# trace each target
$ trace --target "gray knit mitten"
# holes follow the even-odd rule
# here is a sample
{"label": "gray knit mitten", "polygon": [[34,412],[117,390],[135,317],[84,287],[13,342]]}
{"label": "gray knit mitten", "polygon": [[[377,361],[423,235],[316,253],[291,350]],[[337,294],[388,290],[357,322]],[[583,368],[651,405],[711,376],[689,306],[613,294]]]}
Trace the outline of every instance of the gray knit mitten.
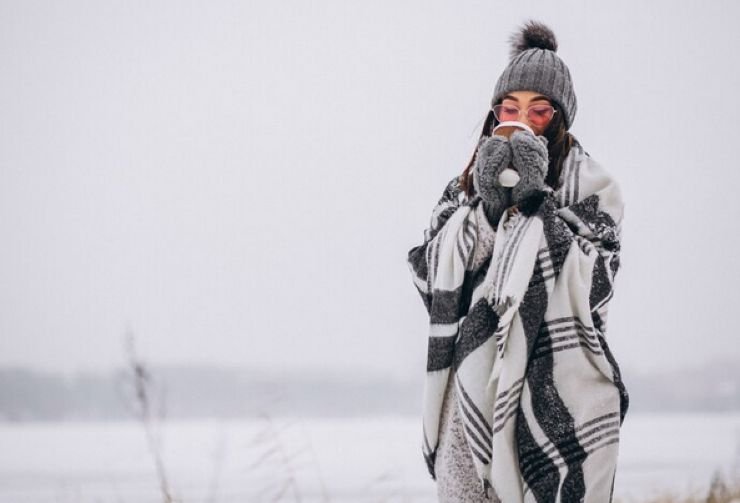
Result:
{"label": "gray knit mitten", "polygon": [[549,159],[547,147],[548,141],[545,136],[535,136],[527,131],[515,131],[509,139],[512,151],[512,164],[520,176],[520,181],[512,188],[512,202],[516,204],[541,191],[545,188],[545,178],[548,171]]}
{"label": "gray knit mitten", "polygon": [[498,182],[498,178],[501,172],[509,166],[512,158],[512,151],[507,138],[499,135],[483,138],[479,143],[473,180],[475,190],[480,195],[484,211],[491,225],[496,228],[501,217],[506,209],[512,205],[512,189],[501,186]]}

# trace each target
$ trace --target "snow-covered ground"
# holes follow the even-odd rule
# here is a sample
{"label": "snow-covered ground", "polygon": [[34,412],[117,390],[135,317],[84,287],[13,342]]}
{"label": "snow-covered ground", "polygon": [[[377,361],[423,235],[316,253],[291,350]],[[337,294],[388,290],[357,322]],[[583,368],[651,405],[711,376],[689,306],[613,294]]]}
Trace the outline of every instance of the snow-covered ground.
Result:
{"label": "snow-covered ground", "polygon": [[[434,485],[427,474],[420,451],[420,422],[415,417],[277,419],[172,421],[163,428],[164,460],[173,492],[184,502],[315,501],[347,502],[378,501],[393,502],[434,501]],[[111,423],[33,423],[0,425],[0,502],[160,502],[153,463],[140,425],[133,422]],[[715,468],[728,474],[737,463],[740,440],[740,414],[629,414],[623,426],[616,492],[623,501],[634,501],[664,489],[686,493],[706,487]]]}

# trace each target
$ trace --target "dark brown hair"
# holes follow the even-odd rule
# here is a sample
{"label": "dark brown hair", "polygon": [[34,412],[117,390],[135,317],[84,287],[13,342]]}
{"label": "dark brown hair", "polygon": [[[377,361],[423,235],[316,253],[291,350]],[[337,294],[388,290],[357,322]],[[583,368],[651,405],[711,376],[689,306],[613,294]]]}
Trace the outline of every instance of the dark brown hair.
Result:
{"label": "dark brown hair", "polygon": [[[556,102],[550,102],[556,111],[551,121],[543,133],[548,141],[549,168],[544,182],[557,191],[563,162],[573,145],[578,144],[577,139],[566,130],[562,108]],[[460,185],[469,198],[476,194],[473,186],[472,171],[476,161],[477,147],[466,168],[460,176]],[[489,110],[483,126],[481,134],[476,145],[480,144],[482,138],[490,136],[492,130],[499,122],[495,117],[492,110]]]}

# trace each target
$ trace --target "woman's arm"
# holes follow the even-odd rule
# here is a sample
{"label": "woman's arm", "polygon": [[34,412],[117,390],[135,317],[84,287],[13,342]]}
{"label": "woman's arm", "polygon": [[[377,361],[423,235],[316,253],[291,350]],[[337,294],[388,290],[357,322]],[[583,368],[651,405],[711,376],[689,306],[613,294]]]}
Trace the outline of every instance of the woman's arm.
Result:
{"label": "woman's arm", "polygon": [[603,167],[584,152],[578,169],[584,174],[580,177],[587,185],[579,188],[583,195],[575,203],[557,208],[553,214],[572,232],[573,239],[577,240],[583,253],[596,253],[592,274],[589,297],[589,303],[596,328],[605,333],[608,304],[613,295],[614,281],[620,266],[621,236],[624,207],[620,186]]}
{"label": "woman's arm", "polygon": [[[550,192],[540,210],[547,239],[547,260],[542,261],[537,268],[543,277],[550,275],[558,279],[566,265],[572,271],[578,271],[567,288],[573,304],[581,306],[579,319],[587,324],[585,308],[590,310],[590,317],[601,349],[608,365],[597,358],[595,362],[605,377],[614,382],[619,391],[620,413],[621,424],[629,407],[629,395],[624,385],[619,366],[607,342],[607,318],[614,291],[615,277],[620,267],[621,233],[624,208],[620,187],[612,177],[579,147],[566,172],[569,181],[557,193]],[[589,360],[596,357],[590,351],[586,351]]]}
{"label": "woman's arm", "polygon": [[[553,273],[557,275],[565,253],[570,249],[573,241],[577,241],[581,253],[595,257],[589,290],[589,302],[596,328],[605,331],[607,305],[613,294],[614,279],[620,266],[621,230],[624,207],[620,187],[607,171],[579,146],[574,146],[569,155],[574,157],[569,164],[571,170],[564,175],[565,184],[558,193],[548,189],[544,182],[548,161],[545,139],[525,132],[518,132],[512,135],[513,163],[522,176],[522,188],[514,191],[514,202],[526,212],[538,212],[543,220],[553,261]],[[563,197],[564,192],[569,194],[568,198]]]}
{"label": "woman's arm", "polygon": [[432,211],[429,225],[424,231],[424,238],[422,243],[410,249],[407,258],[407,262],[411,272],[414,284],[421,296],[428,313],[430,313],[432,298],[430,269],[436,259],[436,253],[438,249],[437,236],[451,216],[462,203],[465,196],[459,184],[459,177],[456,177],[449,181],[442,194]]}

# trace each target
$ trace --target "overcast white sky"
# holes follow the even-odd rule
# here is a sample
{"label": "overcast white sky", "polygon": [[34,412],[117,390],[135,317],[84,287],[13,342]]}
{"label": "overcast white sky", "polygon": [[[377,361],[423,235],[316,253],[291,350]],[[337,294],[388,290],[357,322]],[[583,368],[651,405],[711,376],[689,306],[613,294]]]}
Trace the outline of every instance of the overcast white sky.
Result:
{"label": "overcast white sky", "polygon": [[104,369],[123,363],[122,337],[127,325],[136,332],[141,352],[151,361],[163,363],[215,363],[283,368],[358,368],[416,376],[425,366],[427,317],[406,265],[406,251],[420,242],[432,208],[447,181],[466,167],[497,79],[507,63],[509,34],[530,16],[548,23],[559,37],[559,53],[572,72],[579,108],[571,131],[621,184],[626,204],[622,261],[610,314],[608,340],[622,368],[648,370],[698,363],[720,356],[740,358],[735,318],[739,298],[737,119],[740,115],[740,33],[737,29],[740,5],[734,1],[678,2],[308,1],[75,1],[0,1],[0,363],[59,370]]}

